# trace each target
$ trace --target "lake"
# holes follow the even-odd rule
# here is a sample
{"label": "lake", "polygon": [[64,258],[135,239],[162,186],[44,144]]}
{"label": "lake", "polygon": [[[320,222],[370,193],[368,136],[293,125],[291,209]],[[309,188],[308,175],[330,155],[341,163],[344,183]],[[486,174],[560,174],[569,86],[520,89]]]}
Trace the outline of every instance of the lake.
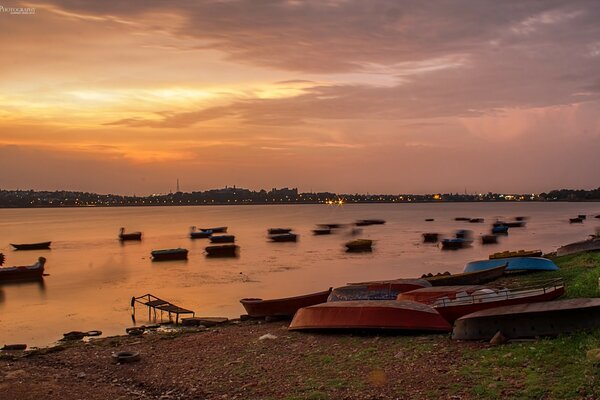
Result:
{"label": "lake", "polygon": [[[62,333],[73,330],[102,330],[105,335],[123,334],[125,328],[131,326],[130,297],[151,293],[185,308],[195,310],[197,316],[216,316],[237,317],[245,312],[238,299],[245,297],[284,297],[322,290],[354,281],[416,277],[428,272],[462,272],[466,262],[486,258],[490,253],[504,250],[537,249],[549,252],[566,243],[584,239],[600,225],[600,220],[591,217],[600,213],[600,203],[474,203],[232,206],[35,209],[0,209],[0,251],[6,255],[6,266],[33,264],[39,256],[47,257],[46,274],[43,283],[0,285],[0,343],[26,343],[31,346],[47,345],[62,337]],[[440,232],[450,237],[456,229],[472,229],[475,236],[488,232],[495,218],[511,219],[516,216],[530,216],[526,228],[511,228],[508,236],[500,238],[499,244],[482,246],[477,240],[471,248],[455,251],[443,251],[435,244],[422,244],[421,233]],[[207,239],[189,240],[189,227],[193,225],[200,227],[227,226],[241,248],[240,257],[232,259],[207,259],[203,252]],[[386,219],[387,224],[364,227],[360,235],[352,237],[348,228],[329,236],[313,236],[311,230],[319,223],[345,223],[372,218]],[[188,261],[151,262],[150,250],[183,246],[190,250]],[[269,227],[293,228],[300,236],[298,243],[269,243],[266,232]],[[375,243],[373,253],[350,254],[345,252],[343,244],[356,237],[374,239]],[[8,243],[28,243],[52,240],[52,250],[28,251],[13,251]],[[121,225],[129,231],[143,231],[143,241],[121,243],[116,239]],[[453,221],[455,217],[485,217],[483,224]],[[568,218],[587,213],[588,219],[582,224],[569,224]],[[145,310],[139,308],[138,323],[144,323]],[[425,218],[435,218],[434,222],[425,222]]]}

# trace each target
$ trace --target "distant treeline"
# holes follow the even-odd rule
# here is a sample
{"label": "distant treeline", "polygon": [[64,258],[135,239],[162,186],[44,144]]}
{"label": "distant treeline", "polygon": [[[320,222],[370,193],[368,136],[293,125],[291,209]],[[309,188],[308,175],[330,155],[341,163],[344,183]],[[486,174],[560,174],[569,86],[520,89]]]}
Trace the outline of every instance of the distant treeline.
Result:
{"label": "distant treeline", "polygon": [[567,189],[553,190],[547,193],[543,193],[539,194],[539,199],[546,201],[600,201],[600,186],[599,188],[590,190],[577,190]]}

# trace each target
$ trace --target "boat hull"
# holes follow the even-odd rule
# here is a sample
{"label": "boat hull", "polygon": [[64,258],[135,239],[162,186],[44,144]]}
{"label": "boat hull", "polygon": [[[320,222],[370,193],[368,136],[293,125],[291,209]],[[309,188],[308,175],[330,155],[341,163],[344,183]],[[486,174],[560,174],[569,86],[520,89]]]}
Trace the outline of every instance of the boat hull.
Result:
{"label": "boat hull", "polygon": [[270,236],[270,240],[273,242],[296,242],[298,237],[298,235],[290,233],[284,233],[282,234],[278,234]]}
{"label": "boat hull", "polygon": [[201,231],[210,231],[213,233],[226,233],[228,228],[223,226],[222,227],[206,228],[201,228]]}
{"label": "boat hull", "polygon": [[600,238],[591,238],[593,239],[586,240],[565,245],[557,249],[557,256],[562,256],[580,253],[583,252],[600,251]]}
{"label": "boat hull", "polygon": [[188,249],[170,249],[168,250],[157,250],[151,252],[153,262],[154,261],[158,261],[179,260],[186,260],[188,255]]}
{"label": "boat hull", "polygon": [[462,293],[471,294],[477,290],[486,289],[488,286],[478,285],[455,285],[451,286],[439,286],[417,289],[399,294],[396,299],[400,301],[405,300],[425,303],[429,303],[441,297],[447,297],[451,299],[454,299]]}
{"label": "boat hull", "polygon": [[219,236],[211,236],[210,238],[210,242],[213,243],[231,243],[235,242],[235,236],[231,235],[221,235]]}
{"label": "boat hull", "polygon": [[442,275],[430,277],[424,277],[423,279],[427,280],[432,286],[461,285],[477,285],[493,281],[499,278],[503,275],[507,265],[502,265],[479,271],[469,272],[451,275]]}
{"label": "boat hull", "polygon": [[505,272],[518,271],[555,271],[559,269],[551,260],[539,257],[510,257],[508,258],[501,258],[489,260],[484,260],[469,262],[465,267],[464,272],[470,272],[481,271],[502,265],[507,264]]}
{"label": "boat hull", "polygon": [[452,335],[452,339],[463,340],[490,340],[499,330],[506,337],[511,339],[544,336],[553,336],[588,329],[597,329],[600,325],[600,299],[596,298],[592,299],[576,299],[558,300],[547,302],[541,302],[530,304],[521,304],[495,308],[470,314],[456,320]]}
{"label": "boat hull", "polygon": [[209,257],[236,257],[238,254],[239,246],[231,244],[227,245],[222,245],[208,246],[205,248],[206,256]]}
{"label": "boat hull", "polygon": [[34,280],[39,280],[43,279],[44,267],[46,259],[41,256],[38,261],[34,264],[30,266],[21,266],[0,268],[0,283],[5,282],[23,281]]}
{"label": "boat hull", "polygon": [[297,311],[290,325],[289,330],[373,330],[450,332],[451,326],[433,308],[420,303],[404,301],[386,300],[364,301],[330,302],[303,308]]}
{"label": "boat hull", "polygon": [[393,300],[397,298],[398,294],[409,291],[430,286],[428,282],[420,279],[408,279],[404,280],[401,279],[393,281],[389,281],[369,282],[361,284],[353,284],[333,289],[327,301],[345,301],[368,300]]}
{"label": "boat hull", "polygon": [[253,318],[276,317],[293,317],[298,309],[326,302],[331,290],[325,291],[287,298],[273,299],[267,300],[251,298],[240,299],[240,302],[244,307],[248,315]]}
{"label": "boat hull", "polygon": [[140,232],[135,232],[133,233],[120,234],[119,236],[119,240],[124,241],[140,241],[142,238],[142,233]]}
{"label": "boat hull", "polygon": [[45,242],[26,244],[12,244],[11,242],[11,246],[16,250],[36,250],[49,249],[51,244],[50,240],[49,242]]}

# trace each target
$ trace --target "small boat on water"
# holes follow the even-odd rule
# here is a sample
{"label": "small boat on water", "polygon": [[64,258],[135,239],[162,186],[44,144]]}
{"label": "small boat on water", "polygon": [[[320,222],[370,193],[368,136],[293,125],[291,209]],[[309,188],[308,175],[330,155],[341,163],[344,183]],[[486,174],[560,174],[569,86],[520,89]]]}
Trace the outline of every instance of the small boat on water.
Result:
{"label": "small boat on water", "polygon": [[286,234],[291,232],[293,230],[290,228],[272,228],[268,229],[268,235]]}
{"label": "small boat on water", "polygon": [[489,259],[509,258],[520,257],[540,257],[544,254],[541,250],[537,249],[538,250],[525,250],[509,251],[497,252],[489,255]]}
{"label": "small boat on water", "polygon": [[49,249],[51,244],[50,240],[49,242],[44,242],[25,244],[9,244],[16,250],[34,250]]}
{"label": "small boat on water", "polygon": [[441,317],[437,311],[430,306],[420,303],[409,301],[385,300],[368,300],[366,301],[355,301],[329,302],[299,309],[296,313],[289,327],[290,330],[376,330],[420,332],[424,331],[439,332],[451,332],[451,325]]}
{"label": "small boat on water", "polygon": [[46,261],[45,257],[39,257],[37,262],[32,265],[26,266],[0,267],[0,283],[9,281],[30,280],[37,280],[43,278],[44,268]]}
{"label": "small boat on water", "polygon": [[587,216],[586,214],[579,214],[578,217],[579,218],[583,220],[584,220],[588,217]]}
{"label": "small boat on water", "polygon": [[274,317],[293,317],[298,309],[326,302],[329,295],[332,289],[331,288],[325,291],[313,293],[292,297],[265,300],[258,298],[244,298],[239,301],[244,307],[248,315],[253,318]]}
{"label": "small boat on water", "polygon": [[467,239],[461,238],[452,238],[448,239],[442,239],[441,243],[442,245],[442,250],[455,250],[464,248],[472,246],[471,245],[472,241]]}
{"label": "small boat on water", "polygon": [[458,221],[468,221],[466,222],[470,221],[471,218],[469,217],[457,217],[453,220]]}
{"label": "small boat on water", "polygon": [[431,285],[426,281],[418,279],[408,279],[406,280],[400,279],[395,281],[390,281],[374,282],[362,284],[353,284],[333,289],[327,300],[328,301],[344,301],[367,300],[395,300],[400,293]]}
{"label": "small boat on water", "polygon": [[286,233],[282,234],[272,235],[268,238],[273,242],[296,242],[298,238],[298,235],[293,233]]}
{"label": "small boat on water", "polygon": [[502,276],[507,266],[507,263],[487,269],[471,272],[467,272],[456,274],[444,274],[432,276],[424,276],[421,278],[428,281],[433,286],[462,285],[477,285],[494,281]]}
{"label": "small boat on water", "polygon": [[451,338],[458,340],[490,340],[499,330],[506,338],[513,339],[546,336],[555,336],[561,334],[570,333],[582,330],[595,329],[600,328],[600,298],[577,298],[575,299],[557,300],[524,304],[510,305],[480,311],[466,315],[456,320]]}
{"label": "small boat on water", "polygon": [[516,220],[514,221],[498,221],[494,222],[493,226],[499,226],[504,225],[510,228],[526,227],[525,226],[527,221],[523,220]]}
{"label": "small boat on water", "polygon": [[455,233],[455,238],[462,239],[471,239],[473,235],[473,232],[470,230],[460,229],[462,230],[457,230]]}
{"label": "small boat on water", "polygon": [[120,231],[118,236],[120,241],[140,241],[142,237],[142,233],[140,232],[135,232],[125,233],[125,228],[121,226]]}
{"label": "small boat on water", "polygon": [[500,258],[496,259],[475,261],[467,263],[464,272],[472,272],[485,270],[502,265],[508,265],[505,272],[522,271],[555,271],[559,269],[555,263],[548,259],[540,257],[510,257],[508,258]]}
{"label": "small boat on water", "polygon": [[320,228],[312,230],[313,234],[316,235],[328,235],[332,233],[332,228],[326,227],[324,228]]}
{"label": "small boat on water", "polygon": [[484,218],[472,218],[468,221],[471,223],[482,223],[484,222]]}
{"label": "small boat on water", "polygon": [[372,247],[373,241],[368,239],[358,239],[347,242],[345,245],[347,252],[368,252],[372,251]]}
{"label": "small boat on water", "polygon": [[435,220],[432,218],[428,218],[424,220],[427,222],[432,222]]}
{"label": "small boat on water", "polygon": [[483,245],[488,244],[494,244],[498,243],[498,237],[499,236],[491,234],[493,235],[483,235],[479,238],[481,238],[481,242]]}
{"label": "small boat on water", "polygon": [[437,243],[439,239],[439,233],[429,232],[428,233],[424,233],[422,234],[424,243]]}
{"label": "small boat on water", "polygon": [[386,222],[385,220],[379,219],[362,219],[364,220],[359,220],[355,222],[355,225],[358,226],[363,226],[376,225],[385,224]]}
{"label": "small boat on water", "polygon": [[224,245],[220,245],[208,246],[205,248],[206,256],[209,257],[236,257],[239,252],[239,246],[232,244],[228,244]]}
{"label": "small boat on water", "polygon": [[214,236],[211,236],[209,239],[211,243],[231,243],[235,242],[235,236],[233,235],[218,235]]}
{"label": "small boat on water", "polygon": [[212,231],[208,230],[202,230],[198,231],[196,227],[192,226],[190,230],[190,237],[191,239],[210,238],[212,234]]}
{"label": "small boat on water", "polygon": [[168,249],[154,250],[151,252],[152,260],[155,261],[180,260],[187,260],[188,250],[183,248],[175,248],[173,249]]}
{"label": "small boat on water", "polygon": [[316,225],[322,228],[337,229],[342,228],[348,224],[336,223],[330,223],[326,224],[318,224]]}
{"label": "small boat on water", "polygon": [[494,234],[507,234],[509,229],[510,228],[506,225],[494,225],[491,230],[491,233]]}
{"label": "small boat on water", "polygon": [[544,283],[512,289],[501,288],[503,289],[481,289],[465,295],[457,296],[453,298],[446,296],[435,299],[431,299],[425,303],[432,305],[451,325],[457,319],[463,316],[476,312],[487,309],[509,305],[531,303],[553,300],[564,294],[565,289],[562,279],[554,279]]}
{"label": "small boat on water", "polygon": [[226,233],[228,228],[229,227],[223,226],[219,227],[207,228],[202,228],[199,230],[206,231],[212,231],[212,233]]}
{"label": "small boat on water", "polygon": [[562,256],[580,253],[583,252],[600,251],[600,236],[596,235],[592,235],[589,239],[572,243],[559,247],[556,252],[557,256]]}
{"label": "small boat on water", "polygon": [[570,218],[569,221],[571,223],[583,223],[583,219],[579,217],[574,217],[576,218]]}

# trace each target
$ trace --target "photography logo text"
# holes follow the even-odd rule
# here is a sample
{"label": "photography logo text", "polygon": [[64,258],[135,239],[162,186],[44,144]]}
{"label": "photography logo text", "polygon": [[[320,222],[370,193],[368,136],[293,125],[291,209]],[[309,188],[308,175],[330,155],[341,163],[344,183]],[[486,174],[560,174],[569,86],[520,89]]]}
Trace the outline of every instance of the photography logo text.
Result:
{"label": "photography logo text", "polygon": [[36,9],[32,7],[7,7],[0,5],[0,14],[21,15],[33,15],[36,13]]}

